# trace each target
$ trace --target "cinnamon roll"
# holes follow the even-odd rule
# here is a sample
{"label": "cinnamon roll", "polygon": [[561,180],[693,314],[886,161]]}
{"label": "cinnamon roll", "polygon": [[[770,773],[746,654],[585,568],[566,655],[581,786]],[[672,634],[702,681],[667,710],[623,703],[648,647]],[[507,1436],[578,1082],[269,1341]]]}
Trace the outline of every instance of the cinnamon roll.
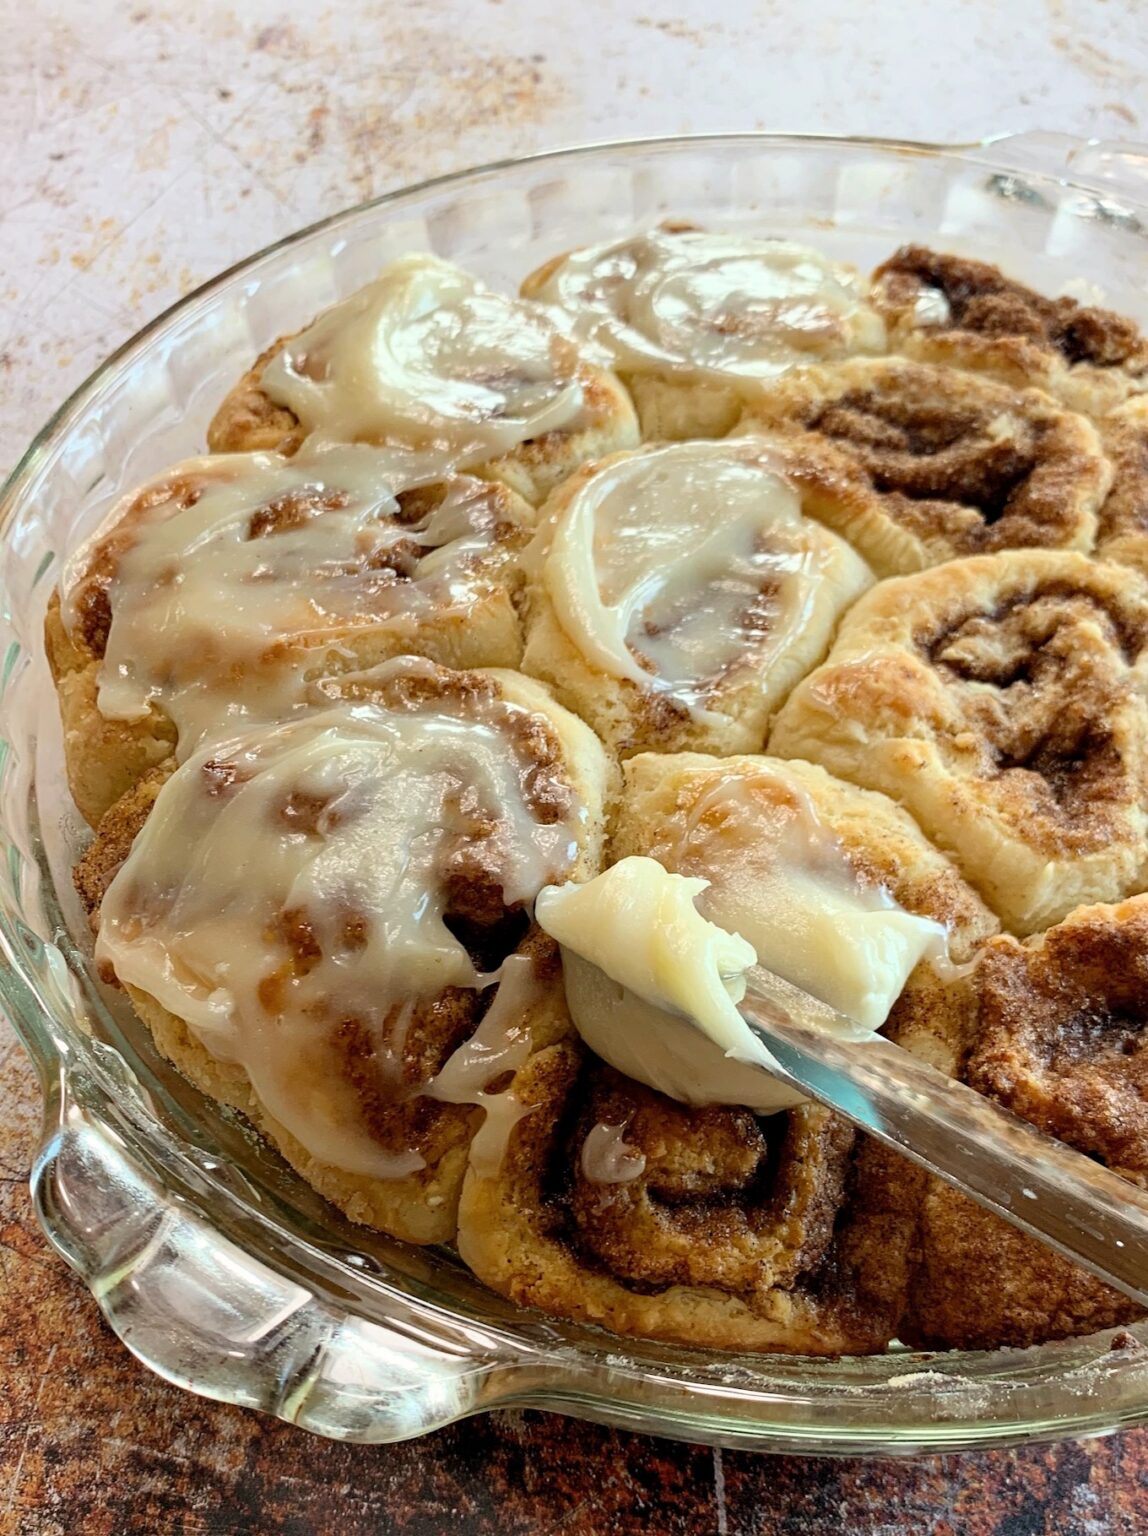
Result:
{"label": "cinnamon roll", "polygon": [[746,413],[741,429],[782,435],[790,477],[801,489],[806,510],[851,541],[879,576],[906,574],[960,556],[1019,547],[1092,548],[1098,510],[1112,477],[1095,425],[1036,390],[1019,390],[974,375],[897,359],[856,359],[832,368],[811,368],[786,378]]}
{"label": "cinnamon roll", "polygon": [[1014,387],[1039,386],[1077,410],[1100,415],[1133,393],[1148,388],[1148,344],[1134,321],[1106,309],[1083,305],[1070,297],[1048,298],[1007,277],[994,265],[918,246],[905,246],[875,270],[870,300],[888,323],[892,347],[921,360],[992,374]]}
{"label": "cinnamon roll", "polygon": [[565,1028],[553,948],[531,925],[529,905],[543,884],[595,872],[600,856],[611,766],[588,728],[554,703],[541,685],[508,671],[458,672],[402,657],[359,676],[327,684],[328,708],[204,747],[177,768],[163,767],[110,811],[77,871],[77,883],[96,925],[96,962],[126,989],[161,1050],[205,1092],[247,1113],[310,1183],[354,1219],[418,1243],[451,1237],[458,1186],[478,1123],[514,1117],[518,1102],[499,1093],[510,1073]]}
{"label": "cinnamon roll", "polygon": [[[528,1112],[512,1126],[500,1165],[468,1172],[460,1205],[459,1251],[480,1278],[515,1301],[633,1333],[709,1347],[827,1353],[880,1350],[892,1336],[905,1302],[920,1176],[827,1111],[804,1103],[768,1116],[721,1104],[681,1103],[623,1076],[570,1039],[537,1053],[519,1073],[514,1090]],[[963,961],[996,925],[992,916],[906,814],[883,797],[835,781],[819,768],[762,758],[643,754],[629,762],[612,858],[645,853],[674,871],[711,881],[698,901],[715,920],[759,943],[775,924],[779,881],[786,881],[792,931],[781,964],[859,1009],[878,979],[840,957],[878,924],[914,922],[946,933],[952,959]],[[888,975],[880,1013],[913,1005],[928,1013],[943,985],[927,960],[908,977]],[[818,930],[817,900],[837,905],[836,932]]]}
{"label": "cinnamon roll", "polygon": [[[960,983],[946,1019],[907,1018],[897,1034],[902,1045],[929,1053],[935,1063],[1042,1129],[1143,1186],[1148,1178],[1148,899],[1140,895],[1115,906],[1083,906],[1047,933],[1023,943],[1005,935],[988,942],[971,977]],[[921,1199],[917,1251],[901,1338],[927,1348],[988,1348],[1035,1343],[1115,1325],[1140,1315],[1132,1302],[931,1177]]]}
{"label": "cinnamon roll", "polygon": [[745,440],[650,446],[584,467],[547,500],[536,537],[524,559],[530,573],[524,671],[548,680],[558,695],[623,756],[644,748],[730,751],[760,748],[770,715],[795,682],[824,655],[840,612],[871,583],[871,574],[847,544],[802,515],[798,496],[781,474],[782,462],[761,441]]}
{"label": "cinnamon roll", "polygon": [[388,445],[418,454],[440,472],[464,467],[479,477],[504,481],[534,505],[584,461],[638,443],[638,429],[629,397],[611,373],[587,363],[542,307],[502,296],[460,269],[426,254],[397,259],[374,281],[262,355],[222,404],[209,428],[208,443],[215,452],[266,449],[292,454],[304,439]]}
{"label": "cinnamon roll", "polygon": [[621,377],[636,402],[644,439],[667,440],[723,436],[733,427],[747,398],[788,368],[884,348],[884,324],[864,300],[854,273],[814,251],[784,241],[712,234],[684,226],[666,226],[630,239],[574,251],[554,259],[524,280],[523,294],[554,304],[572,316],[578,332]]}
{"label": "cinnamon roll", "polygon": [[1100,428],[1105,450],[1113,465],[1114,475],[1111,490],[1100,511],[1096,553],[1103,558],[1133,567],[1143,575],[1148,575],[1148,397],[1131,400],[1101,420]]}
{"label": "cinnamon roll", "polygon": [[978,557],[880,584],[846,616],[828,660],[799,685],[777,716],[770,740],[771,753],[819,762],[838,776],[897,797],[956,862],[1009,929],[1024,936],[1055,923],[1083,902],[1118,899],[1148,884],[1148,704],[1144,693],[1148,658],[1148,585],[1134,573],[1071,553],[1028,551]]}
{"label": "cinnamon roll", "polygon": [[317,676],[361,667],[401,653],[424,654],[450,666],[515,666],[521,657],[521,633],[514,601],[520,581],[516,555],[529,537],[532,510],[506,486],[462,476],[404,489],[403,471],[384,452],[364,446],[337,446],[287,459],[267,453],[217,456],[185,461],[127,498],[67,566],[47,619],[47,645],[59,692],[70,781],[76,803],[92,825],[127,787],[179,745],[182,756],[208,734],[248,718],[276,719],[305,701],[307,684]]}

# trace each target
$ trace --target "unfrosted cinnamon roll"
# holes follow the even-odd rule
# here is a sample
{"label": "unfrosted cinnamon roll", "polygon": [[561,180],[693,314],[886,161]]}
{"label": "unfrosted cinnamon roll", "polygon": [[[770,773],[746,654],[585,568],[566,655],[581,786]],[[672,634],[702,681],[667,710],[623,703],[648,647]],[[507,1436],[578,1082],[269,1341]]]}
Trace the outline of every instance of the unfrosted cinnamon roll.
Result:
{"label": "unfrosted cinnamon roll", "polygon": [[1099,507],[1112,479],[1095,425],[1036,390],[1018,390],[975,375],[896,359],[856,359],[831,368],[810,368],[785,379],[749,409],[740,429],[781,434],[791,480],[802,490],[804,508],[851,541],[879,576],[905,574],[960,556],[1018,547],[1091,548]]}
{"label": "unfrosted cinnamon roll", "polygon": [[819,762],[838,776],[897,797],[953,858],[1009,929],[1024,936],[1054,923],[1084,901],[1118,899],[1148,884],[1148,586],[1134,573],[1075,554],[1029,551],[974,558],[880,584],[846,616],[828,660],[796,688],[775,720],[769,751]]}
{"label": "unfrosted cinnamon roll", "polygon": [[644,439],[665,440],[723,436],[735,424],[744,401],[788,368],[884,348],[884,328],[878,315],[864,302],[853,271],[809,249],[785,241],[715,234],[678,226],[665,226],[630,239],[574,251],[551,260],[523,282],[522,293],[558,306],[573,317],[576,328],[625,382],[637,406]]}
{"label": "unfrosted cinnamon roll", "polygon": [[624,756],[645,748],[733,751],[760,748],[770,715],[795,682],[824,655],[840,612],[872,582],[869,571],[847,544],[801,514],[800,499],[778,471],[782,461],[758,440],[645,447],[583,468],[547,500],[536,539],[524,558],[530,574],[524,671],[548,680],[560,698]]}
{"label": "unfrosted cinnamon roll", "polygon": [[992,374],[1015,387],[1040,386],[1077,410],[1100,415],[1136,391],[1148,388],[1148,344],[1133,321],[1106,309],[1083,305],[1070,297],[1048,298],[1009,278],[991,264],[918,246],[905,246],[875,270],[870,300],[887,321],[893,347],[921,360]]}
{"label": "unfrosted cinnamon roll", "polygon": [[175,770],[162,768],[110,811],[78,869],[77,884],[95,920],[97,962],[127,990],[162,1051],[205,1092],[248,1113],[303,1176],[351,1217],[415,1242],[452,1236],[457,1188],[483,1108],[494,1123],[518,1111],[498,1090],[532,1050],[565,1029],[554,949],[530,924],[530,903],[543,884],[596,871],[611,780],[609,762],[587,727],[556,705],[541,685],[510,672],[453,672],[413,658],[402,658],[328,687],[329,708],[203,748]]}
{"label": "unfrosted cinnamon roll", "polygon": [[[1143,1186],[1148,1177],[1148,897],[1135,897],[1116,906],[1084,906],[1046,933],[1023,944],[1006,935],[988,942],[971,977],[959,983],[944,1017],[918,1015],[901,1023],[898,1040],[1050,1134]],[[921,1202],[917,1254],[901,1336],[907,1342],[930,1348],[988,1348],[1031,1344],[1115,1325],[1139,1315],[1134,1303],[931,1177]]]}
{"label": "unfrosted cinnamon roll", "polygon": [[1148,575],[1148,400],[1147,396],[1130,401],[1103,418],[1099,424],[1104,447],[1114,470],[1112,487],[1100,511],[1096,552],[1100,557],[1133,567],[1143,575]]}
{"label": "unfrosted cinnamon roll", "polygon": [[462,467],[481,477],[504,481],[533,504],[584,461],[637,443],[638,429],[629,397],[612,374],[589,365],[541,307],[505,297],[458,268],[429,255],[414,255],[392,262],[375,281],[316,318],[304,331],[274,343],[226,398],[209,427],[208,443],[217,453],[265,448],[292,454],[304,439],[388,445],[413,451],[441,472]]}
{"label": "unfrosted cinnamon roll", "polygon": [[404,653],[424,654],[453,666],[515,666],[522,653],[514,598],[521,578],[515,557],[528,538],[532,510],[506,486],[462,476],[404,490],[403,472],[379,449],[341,446],[286,459],[270,454],[223,455],[186,461],[128,497],[68,564],[47,618],[47,645],[59,692],[70,782],[78,806],[93,825],[126,788],[179,744],[182,756],[212,731],[235,728],[245,718],[276,719],[304,702],[309,681]]}
{"label": "unfrosted cinnamon roll", "polygon": [[[481,1278],[511,1299],[614,1329],[707,1347],[827,1353],[881,1349],[892,1336],[904,1303],[920,1176],[826,1111],[806,1104],[764,1117],[735,1106],[681,1103],[623,1076],[569,1039],[540,1052],[519,1072],[514,1091],[529,1111],[512,1128],[499,1166],[468,1172],[460,1207],[459,1252]],[[645,852],[672,870],[712,881],[698,902],[719,923],[761,942],[785,883],[792,931],[781,960],[792,975],[856,1009],[875,987],[887,986],[883,1007],[931,1009],[942,985],[928,962],[916,966],[898,1003],[905,975],[851,964],[845,950],[881,954],[874,925],[946,930],[951,957],[962,961],[997,924],[982,904],[904,812],[882,797],[839,783],[816,767],[766,759],[644,754],[625,765],[626,785],[612,858]],[[836,921],[819,922],[819,892]]]}

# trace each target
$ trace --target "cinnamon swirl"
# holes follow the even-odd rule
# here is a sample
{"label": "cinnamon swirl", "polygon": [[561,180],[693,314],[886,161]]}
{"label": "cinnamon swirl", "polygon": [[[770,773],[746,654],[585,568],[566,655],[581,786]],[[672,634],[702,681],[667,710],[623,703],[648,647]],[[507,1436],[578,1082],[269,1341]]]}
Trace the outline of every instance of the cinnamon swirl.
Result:
{"label": "cinnamon swirl", "polygon": [[994,375],[1014,387],[1040,386],[1076,410],[1100,415],[1136,391],[1148,388],[1148,344],[1134,321],[1106,309],[1083,305],[1070,297],[1048,298],[1009,278],[990,264],[917,246],[905,246],[875,270],[870,300],[887,321],[893,348],[921,360]]}
{"label": "cinnamon swirl", "polygon": [[735,424],[744,401],[787,368],[884,348],[884,328],[878,315],[865,303],[853,272],[811,250],[784,241],[717,235],[682,226],[665,226],[630,239],[571,252],[547,263],[523,282],[523,294],[558,306],[573,317],[576,328],[626,384],[637,407],[644,440],[666,440],[723,436]]}
{"label": "cinnamon swirl", "polygon": [[[1114,906],[1084,906],[1046,933],[1025,943],[1004,935],[988,942],[971,977],[960,983],[946,1017],[906,1019],[897,1034],[901,1044],[928,1052],[938,1065],[1044,1130],[1140,1185],[1148,1179],[1148,899],[1141,895]],[[901,1337],[929,1348],[1022,1346],[1114,1325],[1139,1315],[1133,1303],[944,1185],[929,1178],[920,1206],[918,1248]]]}
{"label": "cinnamon swirl", "polygon": [[[515,1093],[530,1110],[512,1129],[500,1166],[467,1174],[460,1208],[459,1251],[481,1279],[517,1301],[635,1333],[711,1347],[829,1353],[882,1348],[892,1336],[905,1301],[919,1176],[831,1114],[808,1104],[763,1117],[742,1108],[683,1104],[623,1076],[569,1039],[536,1054],[516,1079]],[[818,881],[876,921],[916,914],[946,928],[952,958],[963,961],[996,925],[992,916],[906,814],[884,798],[835,781],[816,767],[761,758],[642,754],[625,766],[626,786],[611,857],[649,853],[667,868],[712,882],[699,900],[718,923],[753,937],[769,924],[779,865],[797,880]],[[898,977],[882,1005],[933,1013],[942,986],[927,961],[914,970],[898,1003]],[[830,983],[853,1006],[876,982],[844,965]],[[800,970],[807,940],[796,923],[788,958]],[[856,936],[843,923],[821,960]],[[814,984],[822,987],[832,966],[821,966]]]}
{"label": "cinnamon swirl", "polygon": [[1100,511],[1096,553],[1103,558],[1133,567],[1143,575],[1148,575],[1148,397],[1133,400],[1115,410],[1101,420],[1100,428],[1105,450],[1113,465],[1114,475],[1111,490]]}
{"label": "cinnamon swirl", "polygon": [[534,505],[584,461],[637,443],[638,431],[629,397],[613,375],[587,363],[542,307],[502,296],[460,269],[430,256],[409,256],[394,262],[371,284],[324,313],[297,335],[281,339],[262,355],[222,404],[208,430],[208,445],[217,452],[270,448],[290,455],[309,434],[324,442],[361,442],[405,448],[444,471],[463,467],[479,477],[504,481]]}
{"label": "cinnamon swirl", "polygon": [[780,472],[777,456],[757,440],[645,447],[583,468],[549,499],[525,562],[531,572],[524,671],[548,680],[559,696],[623,756],[650,746],[665,750],[694,747],[717,752],[760,748],[770,715],[796,681],[824,655],[840,612],[871,583],[870,573],[848,545],[803,515],[797,496]]}
{"label": "cinnamon swirl", "polygon": [[1071,553],[1029,551],[974,558],[880,584],[847,615],[827,661],[799,685],[778,715],[769,744],[774,754],[817,761],[841,777],[897,797],[958,864],[1011,931],[1028,935],[1057,921],[1082,902],[1118,899],[1148,884],[1148,700],[1148,586],[1131,572]]}
{"label": "cinnamon swirl", "polygon": [[851,541],[879,576],[906,574],[959,556],[1022,547],[1091,549],[1099,509],[1112,477],[1095,425],[1036,390],[1018,390],[972,374],[895,359],[857,359],[832,368],[811,368],[787,377],[749,410],[741,428],[782,434],[790,477],[802,492],[805,509]]}
{"label": "cinnamon swirl", "polygon": [[109,812],[76,877],[96,926],[96,961],[126,989],[161,1050],[205,1092],[246,1112],[311,1184],[353,1218],[418,1243],[451,1237],[459,1181],[479,1122],[516,1113],[516,1101],[499,1095],[499,1080],[566,1027],[553,948],[530,924],[529,905],[543,884],[597,869],[611,780],[608,759],[588,728],[554,703],[541,685],[511,672],[453,672],[414,658],[399,658],[360,676],[327,684],[328,707],[200,749],[178,768],[162,767]]}
{"label": "cinnamon swirl", "polygon": [[521,579],[515,556],[529,537],[532,510],[506,486],[462,476],[404,490],[403,472],[384,452],[364,446],[339,446],[286,459],[270,454],[225,455],[186,461],[128,497],[66,568],[47,621],[47,648],[59,690],[70,782],[78,807],[93,825],[128,786],[178,746],[184,757],[200,739],[245,718],[278,719],[305,701],[307,685],[317,676],[362,667],[402,653],[424,654],[450,666],[516,666],[521,656],[521,633],[514,600]]}

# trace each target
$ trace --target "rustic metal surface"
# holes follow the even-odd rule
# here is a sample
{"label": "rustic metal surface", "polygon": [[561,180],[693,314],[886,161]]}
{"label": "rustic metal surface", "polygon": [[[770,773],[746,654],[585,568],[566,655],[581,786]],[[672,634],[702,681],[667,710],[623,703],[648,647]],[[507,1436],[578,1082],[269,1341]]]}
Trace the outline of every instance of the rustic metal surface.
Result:
{"label": "rustic metal surface", "polygon": [[[338,208],[425,175],[564,142],[638,133],[762,127],[952,139],[1033,126],[1107,137],[1141,138],[1148,44],[1141,0],[973,0],[906,13],[903,1],[703,0],[618,6],[614,1],[434,0],[323,9],[288,0],[185,6],[58,0],[52,5],[7,5],[0,68],[0,229],[0,468],[7,468],[52,407],[110,350],[168,302],[252,249]],[[140,1532],[426,1533],[615,1532],[899,1536],[1131,1536],[1148,1528],[1148,1432],[1077,1445],[908,1464],[806,1462],[684,1448],[534,1413],[472,1421],[410,1446],[336,1447],[243,1411],[198,1401],[148,1375],[106,1331],[88,1294],[48,1250],[31,1216],[25,1183],[39,1125],[33,1070],[0,1023],[0,1530],[36,1536]]]}

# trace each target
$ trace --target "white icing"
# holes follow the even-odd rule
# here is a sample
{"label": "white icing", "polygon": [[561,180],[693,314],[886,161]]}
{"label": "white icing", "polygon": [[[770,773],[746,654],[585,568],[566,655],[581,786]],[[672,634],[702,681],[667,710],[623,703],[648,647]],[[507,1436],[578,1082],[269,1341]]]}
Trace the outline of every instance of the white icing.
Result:
{"label": "white icing", "polygon": [[580,1169],[584,1178],[593,1183],[609,1185],[632,1182],[644,1172],[646,1164],[645,1154],[627,1144],[624,1138],[625,1126],[597,1123],[587,1133],[580,1152]]}
{"label": "white icing", "polygon": [[[243,1066],[261,1103],[312,1155],[348,1172],[394,1178],[418,1165],[381,1153],[364,1118],[362,1095],[343,1072],[347,1028],[352,1029],[383,1095],[410,1094],[401,1077],[405,1037],[416,1009],[446,989],[488,986],[447,924],[449,879],[467,856],[478,857],[508,908],[521,907],[572,865],[583,811],[573,799],[568,814],[543,825],[531,809],[528,782],[532,767],[508,737],[523,710],[497,697],[471,704],[448,696],[417,705],[353,704],[250,732],[233,742],[198,752],[168,779],[102,905],[97,955],[125,983],[140,989],[184,1020],[215,1058]],[[518,1065],[529,1045],[525,1037],[506,1032],[506,1010],[496,998],[477,1040],[445,1066],[432,1091],[447,1102],[474,1101],[490,1081],[470,1064],[491,1050],[503,1068]],[[449,675],[406,657],[376,670],[377,684]]]}
{"label": "white icing", "polygon": [[526,439],[577,424],[583,412],[582,391],[576,377],[577,351],[540,306],[495,293],[469,274],[430,255],[411,255],[392,262],[373,282],[324,313],[276,354],[262,371],[261,386],[273,401],[290,409],[308,431],[326,440],[402,443],[443,455],[444,463],[472,463],[510,451]]}
{"label": "white icing", "polygon": [[655,857],[628,857],[591,882],[541,892],[536,907],[539,923],[562,944],[567,997],[575,1025],[592,1050],[633,1079],[690,1104],[736,1103],[766,1114],[800,1101],[798,1096],[760,1071],[773,1058],[737,1013],[748,969],[755,961],[848,1015],[863,1033],[879,1030],[919,961],[946,952],[944,927],[903,910],[884,888],[861,881],[799,782],[780,765],[764,765],[755,775],[721,773],[668,828]]}
{"label": "white icing", "polygon": [[752,650],[762,671],[783,655],[789,638],[804,629],[825,582],[845,560],[859,565],[837,540],[801,516],[797,495],[777,471],[763,442],[749,438],[718,442],[695,442],[648,448],[610,459],[578,485],[538,534],[528,558],[540,566],[542,579],[560,624],[590,664],[609,675],[668,692],[694,706],[729,663]]}
{"label": "white icing", "polygon": [[749,386],[770,380],[796,364],[820,361],[859,351],[880,351],[884,344],[884,324],[864,302],[855,274],[812,250],[780,240],[659,229],[637,237],[571,252],[535,290],[535,296],[553,302],[573,316],[576,330],[600,349],[602,358],[625,372],[667,372]]}
{"label": "white icing", "polygon": [[286,459],[270,454],[223,455],[186,461],[132,496],[72,560],[64,577],[65,615],[74,625],[73,603],[96,546],[107,539],[117,551],[108,592],[112,621],[99,679],[99,711],[109,719],[140,720],[154,703],[177,724],[183,755],[209,732],[238,729],[245,720],[281,718],[304,698],[304,672],[354,629],[387,621],[413,625],[432,611],[445,616],[467,611],[513,554],[499,543],[500,492],[483,482],[455,476],[439,506],[415,524],[400,519],[397,494],[412,485],[411,461],[370,447],[343,445]]}

